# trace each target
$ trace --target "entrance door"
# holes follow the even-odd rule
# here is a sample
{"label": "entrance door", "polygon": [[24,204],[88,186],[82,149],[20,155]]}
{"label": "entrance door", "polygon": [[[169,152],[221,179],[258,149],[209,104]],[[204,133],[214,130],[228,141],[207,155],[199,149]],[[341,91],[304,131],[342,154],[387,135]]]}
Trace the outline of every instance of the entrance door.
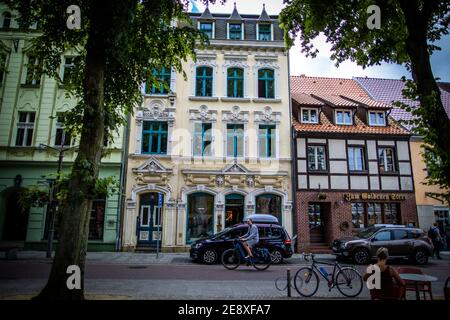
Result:
{"label": "entrance door", "polygon": [[229,227],[236,224],[243,222],[244,212],[244,196],[237,194],[231,194],[226,196],[225,201],[225,228]]}
{"label": "entrance door", "polygon": [[309,220],[310,238],[310,242],[313,244],[321,244],[325,242],[324,231],[324,217],[323,208],[322,204],[312,204],[310,203],[308,207]]}
{"label": "entrance door", "polygon": [[140,206],[140,210],[137,223],[137,239],[138,245],[147,245],[156,244],[158,239],[161,241],[162,227],[161,220],[162,222],[162,214],[163,194],[159,195],[158,193],[149,193],[141,196]]}
{"label": "entrance door", "polygon": [[5,214],[3,227],[2,240],[7,240],[24,241],[26,238],[27,227],[29,214],[28,210],[24,211],[22,206],[19,201],[20,193],[20,188],[11,192],[6,198]]}

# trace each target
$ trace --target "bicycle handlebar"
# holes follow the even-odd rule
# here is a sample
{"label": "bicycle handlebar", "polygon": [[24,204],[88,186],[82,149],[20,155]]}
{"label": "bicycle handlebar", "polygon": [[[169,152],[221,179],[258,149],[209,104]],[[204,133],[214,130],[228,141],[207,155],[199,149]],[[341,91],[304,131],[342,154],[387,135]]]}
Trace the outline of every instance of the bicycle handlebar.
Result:
{"label": "bicycle handlebar", "polygon": [[310,256],[313,262],[314,260],[315,255],[311,253],[307,253],[303,252],[302,254],[304,259],[309,262],[309,258]]}

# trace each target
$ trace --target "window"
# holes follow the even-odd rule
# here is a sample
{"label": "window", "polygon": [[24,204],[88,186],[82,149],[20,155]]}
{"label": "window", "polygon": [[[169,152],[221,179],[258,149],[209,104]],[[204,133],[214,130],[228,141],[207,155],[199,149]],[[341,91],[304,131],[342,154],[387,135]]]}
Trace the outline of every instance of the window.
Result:
{"label": "window", "polygon": [[335,120],[336,124],[343,125],[352,125],[353,121],[352,120],[352,112],[348,110],[337,110],[335,111],[335,115],[336,119]]}
{"label": "window", "polygon": [[378,157],[379,171],[382,172],[394,172],[395,170],[395,164],[394,149],[392,148],[382,148],[378,149]]}
{"label": "window", "polygon": [[313,204],[309,203],[308,206],[308,212],[309,228],[310,230],[315,229],[321,229],[322,225],[322,205],[320,204]]}
{"label": "window", "polygon": [[351,204],[352,212],[352,223],[354,228],[364,228],[365,226],[365,216],[364,203],[353,203]]}
{"label": "window", "polygon": [[89,240],[103,240],[104,223],[106,203],[106,196],[103,196],[98,199],[93,200],[90,214],[89,227],[89,234],[88,236]]}
{"label": "window", "polygon": [[269,24],[259,24],[258,27],[258,40],[263,41],[271,41],[271,25]]}
{"label": "window", "polygon": [[385,113],[383,112],[376,112],[373,111],[369,112],[369,125],[374,126],[385,126],[386,124],[385,117]]}
{"label": "window", "polygon": [[404,240],[409,238],[407,230],[395,229],[397,230],[393,230],[394,240]]}
{"label": "window", "polygon": [[389,224],[399,224],[400,222],[398,212],[398,205],[395,203],[384,203],[384,223]]}
{"label": "window", "polygon": [[41,66],[38,58],[37,57],[29,56],[28,61],[28,63],[26,67],[27,68],[25,84],[28,85],[38,85],[40,84],[41,74]]}
{"label": "window", "polygon": [[213,234],[213,220],[214,200],[214,196],[204,193],[196,193],[188,195],[188,206],[187,210],[188,214],[187,221],[187,242],[190,243],[201,238],[209,236]]}
{"label": "window", "polygon": [[170,68],[167,68],[163,67],[159,70],[155,69],[153,71],[153,76],[159,80],[160,84],[158,85],[152,85],[150,89],[146,83],[146,88],[145,90],[146,94],[168,94],[168,88],[170,88],[171,75],[171,71]]}
{"label": "window", "polygon": [[3,82],[3,80],[6,69],[6,61],[7,57],[6,53],[2,52],[0,52],[0,86]]}
{"label": "window", "polygon": [[144,121],[143,126],[142,149],[142,154],[167,154],[167,146],[168,126],[166,122],[158,122]]}
{"label": "window", "polygon": [[318,123],[318,110],[316,109],[302,108],[301,111],[301,119],[300,119],[302,123]]}
{"label": "window", "polygon": [[376,241],[390,241],[391,239],[391,232],[386,230],[387,231],[381,231],[377,233],[374,237],[375,240],[376,238]]}
{"label": "window", "polygon": [[364,149],[361,147],[350,147],[349,146],[348,151],[349,171],[363,171],[365,170],[365,166]]}
{"label": "window", "polygon": [[240,68],[229,68],[227,71],[227,96],[230,97],[238,97],[240,98],[244,96],[244,70]]}
{"label": "window", "polygon": [[258,135],[259,139],[259,157],[266,158],[275,157],[276,153],[276,145],[275,141],[276,135],[276,129],[275,125],[260,125],[259,127],[259,131]]}
{"label": "window", "polygon": [[65,57],[64,60],[64,64],[63,79],[62,77],[63,82],[68,82],[73,72],[73,69],[75,65],[74,62],[74,57]]}
{"label": "window", "polygon": [[325,158],[326,160],[325,151],[325,147],[323,146],[308,146],[308,169],[312,171],[321,171],[326,170],[326,165]]}
{"label": "window", "polygon": [[19,112],[19,120],[17,124],[16,146],[31,146],[32,142],[34,126],[35,118],[35,112]]}
{"label": "window", "polygon": [[60,112],[57,116],[56,128],[55,143],[54,141],[55,146],[70,146],[71,142],[71,138],[70,134],[65,131],[64,119],[62,114]]}
{"label": "window", "polygon": [[212,39],[213,37],[213,25],[214,24],[210,23],[201,22],[200,25],[200,31],[201,31],[207,35],[209,39]]}
{"label": "window", "polygon": [[2,28],[7,29],[11,27],[11,22],[12,18],[11,13],[7,12],[3,13],[3,19]]}
{"label": "window", "polygon": [[244,153],[244,124],[227,124],[227,157],[243,157]]}
{"label": "window", "polygon": [[196,72],[196,96],[212,96],[213,78],[213,69],[210,67],[197,67]]}
{"label": "window", "polygon": [[212,156],[212,123],[195,123],[194,134],[194,139],[193,152],[194,156]]}
{"label": "window", "polygon": [[277,195],[271,194],[263,194],[258,196],[257,196],[255,200],[256,204],[256,213],[259,214],[269,214],[275,216],[281,224],[281,197]]}
{"label": "window", "polygon": [[380,224],[382,223],[382,219],[381,204],[379,203],[368,203],[368,223],[369,227],[371,225]]}
{"label": "window", "polygon": [[261,98],[274,98],[274,71],[270,69],[262,69],[258,71],[258,97]]}
{"label": "window", "polygon": [[242,38],[242,25],[240,24],[229,24],[229,39],[236,40],[241,40]]}

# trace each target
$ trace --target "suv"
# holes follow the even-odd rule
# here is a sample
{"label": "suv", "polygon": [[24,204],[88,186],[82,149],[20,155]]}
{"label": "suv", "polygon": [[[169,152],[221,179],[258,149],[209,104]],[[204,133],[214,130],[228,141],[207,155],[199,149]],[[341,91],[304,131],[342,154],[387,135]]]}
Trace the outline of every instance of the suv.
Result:
{"label": "suv", "polygon": [[[198,240],[191,245],[190,252],[190,257],[195,261],[200,261],[208,264],[212,264],[218,262],[223,252],[228,249],[233,248],[233,239],[235,239],[246,234],[248,230],[248,224],[237,224],[218,233],[210,237]],[[258,246],[267,248],[271,252],[272,263],[277,264],[282,263],[283,259],[291,257],[293,253],[291,246],[292,242],[286,230],[278,224],[253,222],[258,228],[260,240]]]}
{"label": "suv", "polygon": [[376,258],[376,251],[381,247],[388,248],[389,256],[393,258],[407,258],[418,264],[426,264],[433,251],[433,246],[430,240],[422,229],[400,226],[386,225],[377,225],[362,230],[353,237],[347,237],[339,239],[333,241],[332,246],[333,254],[343,258],[352,258],[356,264],[368,264],[370,260]]}

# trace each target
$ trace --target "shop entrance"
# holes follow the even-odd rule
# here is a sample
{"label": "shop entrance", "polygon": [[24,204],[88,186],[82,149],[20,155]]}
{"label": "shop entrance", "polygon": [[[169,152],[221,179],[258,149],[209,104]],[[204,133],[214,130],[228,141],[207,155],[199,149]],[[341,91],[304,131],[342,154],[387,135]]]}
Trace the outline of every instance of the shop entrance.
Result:
{"label": "shop entrance", "polygon": [[152,192],[140,196],[140,209],[137,223],[138,245],[152,245],[157,243],[157,239],[161,241],[162,225],[162,214],[163,200],[164,196],[160,193]]}
{"label": "shop entrance", "polygon": [[239,223],[243,222],[244,212],[244,196],[237,194],[230,194],[225,197],[225,226],[226,228]]}
{"label": "shop entrance", "polygon": [[323,245],[325,242],[325,230],[324,209],[324,205],[320,203],[309,203],[308,208],[309,221],[310,239],[311,246],[318,245]]}

